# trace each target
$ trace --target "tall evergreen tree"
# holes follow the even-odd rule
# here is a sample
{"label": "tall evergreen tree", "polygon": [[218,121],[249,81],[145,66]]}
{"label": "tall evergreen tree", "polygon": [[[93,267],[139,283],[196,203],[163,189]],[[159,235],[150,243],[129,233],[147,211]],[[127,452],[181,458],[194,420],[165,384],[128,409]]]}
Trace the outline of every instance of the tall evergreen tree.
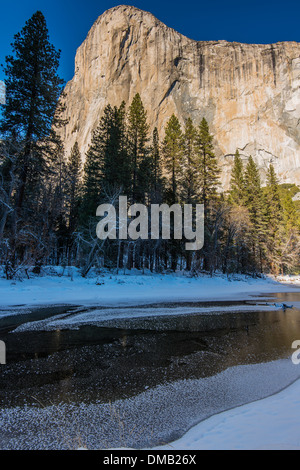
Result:
{"label": "tall evergreen tree", "polygon": [[44,15],[38,10],[26,23],[20,33],[16,34],[12,45],[13,55],[6,57],[6,65],[5,70],[6,100],[0,130],[5,137],[12,137],[22,142],[22,150],[18,156],[16,168],[18,173],[18,186],[16,190],[16,205],[18,212],[23,205],[24,198],[29,197],[33,190],[41,181],[41,176],[46,172],[46,153],[53,150],[53,141],[58,142],[55,138],[54,127],[62,124],[57,103],[62,90],[63,81],[57,76],[60,54],[49,41],[49,36]]}
{"label": "tall evergreen tree", "polygon": [[147,160],[147,146],[149,138],[148,137],[149,127],[147,121],[147,114],[144,108],[140,95],[137,93],[134,97],[128,111],[128,136],[129,152],[131,157],[132,173],[132,194],[131,196],[132,202],[144,202],[145,188],[145,183],[148,179],[147,173],[149,168]]}
{"label": "tall evergreen tree", "polygon": [[243,163],[238,150],[237,149],[234,158],[234,162],[231,174],[230,189],[229,196],[229,200],[232,204],[237,205],[244,205],[245,201],[245,187],[244,174]]}
{"label": "tall evergreen tree", "polygon": [[197,144],[198,164],[199,178],[200,198],[206,209],[210,201],[215,198],[219,182],[220,171],[214,151],[213,146],[213,137],[210,133],[208,123],[204,117],[199,125]]}
{"label": "tall evergreen tree", "polygon": [[66,190],[68,201],[68,211],[69,221],[68,219],[69,230],[72,235],[76,227],[78,220],[78,214],[80,197],[81,181],[81,166],[82,168],[81,156],[79,148],[77,141],[76,141],[72,149],[68,160],[67,167],[67,190]]}
{"label": "tall evergreen tree", "polygon": [[270,164],[267,173],[267,182],[265,190],[266,197],[267,211],[266,209],[269,235],[274,237],[282,220],[282,205],[280,199],[280,192],[278,179],[272,164]]}
{"label": "tall evergreen tree", "polygon": [[115,125],[117,129],[118,146],[118,150],[116,154],[115,166],[115,170],[117,173],[116,179],[117,181],[116,187],[122,188],[124,195],[130,195],[131,185],[131,162],[129,150],[127,127],[126,112],[126,103],[123,101],[120,106],[115,113],[116,117]]}
{"label": "tall evergreen tree", "polygon": [[260,220],[262,212],[263,198],[261,185],[261,181],[258,168],[253,159],[250,155],[246,168],[245,173],[245,187],[246,201],[246,205],[250,213],[250,217],[254,224],[258,224]]}
{"label": "tall evergreen tree", "polygon": [[126,119],[125,108],[125,103],[123,102],[119,108],[115,106],[114,108],[109,107],[104,111],[107,113],[105,123],[103,120],[102,137],[102,145],[100,158],[102,162],[102,176],[101,185],[103,190],[110,194],[121,189],[122,188],[123,193],[128,195],[130,191],[131,175],[131,165],[127,142],[125,117]]}
{"label": "tall evergreen tree", "polygon": [[274,168],[272,164],[270,164],[266,176],[266,186],[264,189],[265,193],[267,226],[266,237],[267,257],[272,271],[278,271],[278,259],[280,259],[280,255],[282,242],[282,221],[283,217],[282,210],[282,206],[280,198],[280,192],[278,180]]}
{"label": "tall evergreen tree", "polygon": [[98,128],[94,131],[91,143],[86,156],[86,161],[84,167],[82,205],[80,210],[81,214],[80,219],[87,221],[90,216],[94,216],[98,205],[109,196],[122,189],[123,194],[129,194],[131,187],[131,163],[126,141],[125,112],[125,105],[123,102],[119,108],[108,105],[106,106]]}
{"label": "tall evergreen tree", "polygon": [[182,168],[183,154],[183,135],[180,123],[177,117],[173,114],[167,123],[165,130],[165,135],[162,146],[162,150],[164,162],[164,167],[168,181],[167,193],[169,202],[172,204],[180,202],[180,196],[182,184],[183,172]]}
{"label": "tall evergreen tree", "polygon": [[[67,195],[68,185],[67,162],[64,153],[63,146],[61,146],[57,153],[56,158],[51,167],[51,177],[49,174],[48,182],[45,184],[46,188],[50,182],[51,186],[50,197],[51,204],[49,214],[49,234],[53,234],[55,241],[55,252],[56,264],[58,265],[65,261],[65,250],[69,233],[67,225],[68,213],[68,197]],[[40,214],[37,218],[40,219]]]}
{"label": "tall evergreen tree", "polygon": [[263,258],[267,234],[267,210],[265,198],[262,190],[260,177],[258,168],[253,159],[250,155],[245,172],[245,204],[248,209],[252,226],[251,233],[251,239],[253,259],[253,269],[258,268],[262,271],[263,269]]}
{"label": "tall evergreen tree", "polygon": [[191,118],[188,118],[185,124],[183,139],[183,158],[184,156],[183,163],[184,173],[183,192],[182,196],[184,201],[188,204],[195,203],[197,198],[197,174],[198,170],[197,166],[195,145],[196,147],[197,132],[194,126]]}
{"label": "tall evergreen tree", "polygon": [[285,191],[281,198],[282,212],[282,216],[284,224],[285,230],[288,233],[294,230],[299,230],[299,215],[296,210],[295,204],[289,191]]}
{"label": "tall evergreen tree", "polygon": [[84,166],[82,196],[80,207],[80,225],[86,225],[90,217],[95,217],[97,208],[100,203],[101,185],[103,178],[103,166],[105,149],[107,145],[109,145],[110,136],[109,132],[112,113],[113,111],[111,106],[107,105],[104,110],[104,114],[101,119],[98,127],[94,131],[92,135],[91,143],[86,154],[86,158]]}
{"label": "tall evergreen tree", "polygon": [[158,128],[154,128],[152,136],[152,144],[149,150],[149,175],[148,190],[150,195],[149,200],[152,203],[156,202],[157,203],[162,200],[163,184],[161,156]]}

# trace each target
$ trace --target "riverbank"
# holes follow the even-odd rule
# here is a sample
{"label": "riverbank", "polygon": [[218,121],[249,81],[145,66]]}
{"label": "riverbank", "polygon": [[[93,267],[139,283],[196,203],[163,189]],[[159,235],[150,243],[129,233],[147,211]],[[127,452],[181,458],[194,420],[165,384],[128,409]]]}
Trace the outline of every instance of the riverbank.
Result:
{"label": "riverbank", "polygon": [[66,269],[58,268],[49,268],[44,270],[44,274],[19,281],[9,281],[0,278],[0,306],[14,306],[59,304],[80,305],[87,305],[96,304],[108,306],[115,305],[141,305],[146,303],[202,300],[204,301],[246,299],[253,295],[276,292],[288,292],[300,287],[300,277],[281,277],[276,280],[272,277],[254,279],[248,276],[237,275],[229,277],[223,275],[190,277],[184,273],[168,274],[155,274],[148,272],[144,274],[134,270],[129,273],[116,275],[108,272],[98,275],[91,273],[90,277],[83,279],[75,268]]}
{"label": "riverbank", "polygon": [[[199,422],[224,411],[276,393],[300,378],[299,368],[290,359],[292,341],[300,337],[300,303],[298,279],[283,278],[284,284],[271,279],[254,279],[240,276],[229,279],[223,276],[190,278],[183,275],[158,275],[133,273],[119,276],[108,274],[82,279],[74,273],[71,277],[58,273],[17,282],[0,281],[0,322],[3,338],[7,346],[7,365],[1,371],[0,449],[75,449],[82,446],[91,449],[104,449],[120,447],[146,448],[157,446],[188,448],[202,444],[197,426],[186,439],[185,433]],[[295,304],[294,308],[285,310],[273,304],[284,302]],[[212,445],[224,445],[213,434]],[[256,413],[256,426],[261,421]],[[242,430],[247,437],[246,424]],[[256,433],[254,423],[251,433]],[[293,412],[297,412],[296,402]]]}
{"label": "riverbank", "polygon": [[[163,384],[147,389],[133,397],[108,403],[100,401],[92,403],[66,403],[57,404],[36,402],[36,406],[11,407],[2,409],[0,413],[0,449],[29,450],[40,449],[71,450],[80,447],[98,450],[124,447],[131,448],[150,448],[161,446],[165,449],[196,449],[195,437],[197,435],[191,427],[210,416],[214,419],[218,419],[217,413],[260,399],[275,393],[299,378],[299,369],[288,359],[266,363],[231,367],[213,376],[194,380],[184,380]],[[261,427],[261,422],[256,414],[256,427]],[[176,442],[188,429],[192,429],[182,439]],[[247,430],[245,425],[243,431],[245,439],[248,434],[244,434]],[[295,418],[290,422],[294,430]],[[218,444],[217,429],[214,438]],[[209,420],[198,424],[204,426]],[[249,428],[253,434],[257,429]],[[215,444],[212,439],[209,445]]]}
{"label": "riverbank", "polygon": [[165,446],[157,447],[156,450],[256,450],[300,450],[299,422],[300,416],[300,378],[280,392],[263,399],[214,415],[191,429],[180,439]]}

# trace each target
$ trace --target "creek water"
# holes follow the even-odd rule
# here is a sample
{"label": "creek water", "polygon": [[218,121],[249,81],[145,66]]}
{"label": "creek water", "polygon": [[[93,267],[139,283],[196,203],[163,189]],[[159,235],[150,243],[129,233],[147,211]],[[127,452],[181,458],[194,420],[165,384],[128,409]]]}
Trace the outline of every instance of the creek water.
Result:
{"label": "creek water", "polygon": [[[171,381],[211,376],[231,366],[266,362],[288,357],[293,351],[291,347],[293,341],[300,338],[300,309],[278,309],[267,311],[230,312],[230,305],[237,306],[243,302],[210,302],[211,307],[224,307],[225,313],[172,315],[172,311],[182,304],[157,304],[151,308],[151,317],[117,319],[103,323],[107,326],[84,325],[75,329],[58,328],[51,331],[27,330],[19,332],[13,332],[21,323],[32,324],[40,320],[67,312],[72,316],[72,308],[64,306],[51,306],[29,309],[27,313],[6,316],[0,320],[0,337],[7,345],[7,365],[0,368],[0,402],[3,407],[33,403],[37,399],[44,403],[50,401],[56,403],[75,401],[113,400],[131,396],[147,388]],[[300,293],[272,294],[271,302],[300,303]],[[181,306],[193,308],[209,305],[197,302],[184,302]],[[167,309],[170,315],[156,316],[153,310]]]}
{"label": "creek water", "polygon": [[[251,300],[251,304],[283,302],[293,304],[294,308],[268,310],[256,308],[252,311],[242,311],[242,307],[248,302],[192,302],[152,305],[150,316],[119,318],[115,307],[115,318],[98,324],[85,324],[74,328],[63,326],[48,330],[33,328],[42,320],[60,318],[66,316],[70,319],[77,308],[63,305],[29,308],[15,307],[0,318],[0,339],[5,341],[7,349],[7,364],[0,366],[0,405],[4,419],[14,423],[8,432],[4,426],[0,432],[0,448],[60,448],[59,444],[51,444],[46,440],[43,445],[33,443],[32,418],[28,420],[26,430],[18,437],[20,421],[24,427],[24,410],[34,409],[37,414],[42,408],[52,407],[75,406],[77,411],[82,404],[89,409],[87,422],[94,421],[100,412],[109,414],[106,404],[117,403],[126,404],[127,414],[131,414],[130,423],[151,420],[157,420],[157,434],[153,430],[151,439],[138,439],[133,432],[131,445],[141,445],[160,442],[162,438],[167,441],[179,435],[192,424],[216,412],[274,393],[300,377],[300,366],[293,365],[290,359],[292,352],[291,346],[294,340],[300,339],[300,292],[273,294]],[[279,367],[270,367],[258,374],[250,367],[262,364],[281,364],[282,359],[289,369],[287,374]],[[249,373],[243,374],[238,379],[221,376],[238,366],[248,366]],[[193,313],[195,307],[219,307],[218,313]],[[191,312],[172,316],[172,312],[181,306]],[[122,439],[110,436],[113,445],[124,445]],[[184,384],[185,390],[172,391],[172,384]],[[169,417],[176,410],[180,411],[180,426],[177,416]],[[138,414],[139,405],[138,396],[143,396],[143,404]],[[160,407],[161,420],[158,420],[157,410],[158,402]],[[154,314],[164,308],[164,316]],[[197,397],[201,387],[201,406]],[[92,445],[99,449],[99,439]],[[163,417],[163,406],[168,417]],[[96,422],[104,420],[102,414]],[[193,405],[186,405],[191,398]],[[26,323],[26,329],[18,328]],[[151,396],[147,397],[151,390],[155,391]],[[84,419],[81,415],[80,419],[83,427]],[[108,435],[112,432],[110,427],[107,431]],[[82,434],[90,424],[86,424]],[[186,396],[185,403],[180,401]]]}

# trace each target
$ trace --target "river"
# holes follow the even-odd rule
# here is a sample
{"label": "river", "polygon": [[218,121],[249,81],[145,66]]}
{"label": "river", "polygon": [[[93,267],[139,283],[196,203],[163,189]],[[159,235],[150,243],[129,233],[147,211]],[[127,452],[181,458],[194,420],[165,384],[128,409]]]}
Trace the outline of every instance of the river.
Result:
{"label": "river", "polygon": [[[98,307],[73,307],[62,305],[28,308],[22,306],[10,308],[0,318],[0,339],[6,342],[8,364],[0,366],[0,449],[72,449],[82,445],[94,449],[128,446],[137,448],[169,442],[183,434],[189,427],[213,414],[269,395],[282,389],[300,377],[300,366],[293,365],[291,358],[293,341],[300,338],[300,292],[267,294],[244,302],[191,302],[148,305],[140,307],[143,315],[129,314],[139,308],[126,307],[129,313],[124,315],[124,309],[101,310],[99,319],[88,324],[75,321]],[[265,308],[265,304],[284,302],[295,305],[292,309]],[[174,315],[174,311],[182,309],[183,314]]]}

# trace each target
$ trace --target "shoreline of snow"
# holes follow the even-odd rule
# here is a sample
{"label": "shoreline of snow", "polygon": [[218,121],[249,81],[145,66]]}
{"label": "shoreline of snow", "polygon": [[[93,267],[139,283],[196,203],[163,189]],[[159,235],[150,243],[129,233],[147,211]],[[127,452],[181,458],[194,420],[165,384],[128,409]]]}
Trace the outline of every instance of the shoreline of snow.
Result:
{"label": "shoreline of snow", "polygon": [[[0,416],[0,449],[5,450],[11,449],[24,450],[58,450],[66,448],[62,435],[75,444],[73,449],[78,448],[79,437],[85,448],[99,450],[119,448],[149,450],[163,449],[164,451],[176,449],[196,450],[196,440],[199,435],[198,428],[215,419],[272,398],[285,391],[296,382],[300,384],[299,370],[289,358],[268,362],[234,366],[225,369],[215,375],[197,379],[187,379],[161,384],[153,388],[148,388],[134,396],[117,400],[112,403],[98,401],[91,403],[54,403],[33,406],[29,405],[11,407],[2,409]],[[124,425],[121,436],[118,422],[111,418],[112,408],[114,416],[121,417]],[[255,428],[251,430],[255,436],[256,427],[261,427],[259,415],[255,414]],[[293,413],[294,432],[299,420],[299,413]],[[129,441],[124,442],[123,436],[130,435]],[[212,442],[218,444],[216,432]],[[98,426],[90,426],[90,422],[102,424]],[[35,431],[38,426],[40,432],[37,436]],[[300,395],[296,393],[297,401]],[[141,445],[136,445],[142,440]]]}
{"label": "shoreline of snow", "polygon": [[293,383],[279,391],[265,398],[259,399],[244,405],[240,405],[227,411],[220,412],[202,421],[184,434],[181,438],[166,445],[154,447],[150,450],[300,450],[299,422],[300,414],[300,379],[296,379]]}
{"label": "shoreline of snow", "polygon": [[130,305],[139,305],[160,302],[200,301],[249,299],[252,295],[261,295],[282,292],[300,291],[300,276],[289,276],[281,277],[276,281],[272,276],[264,279],[255,279],[244,276],[235,276],[231,278],[220,275],[212,277],[207,276],[191,277],[181,274],[143,274],[136,272],[116,275],[107,273],[102,275],[86,278],[82,278],[77,271],[73,270],[72,276],[49,275],[18,281],[8,281],[0,278],[0,307],[25,306],[44,306],[52,304],[79,305],[123,306]]}

